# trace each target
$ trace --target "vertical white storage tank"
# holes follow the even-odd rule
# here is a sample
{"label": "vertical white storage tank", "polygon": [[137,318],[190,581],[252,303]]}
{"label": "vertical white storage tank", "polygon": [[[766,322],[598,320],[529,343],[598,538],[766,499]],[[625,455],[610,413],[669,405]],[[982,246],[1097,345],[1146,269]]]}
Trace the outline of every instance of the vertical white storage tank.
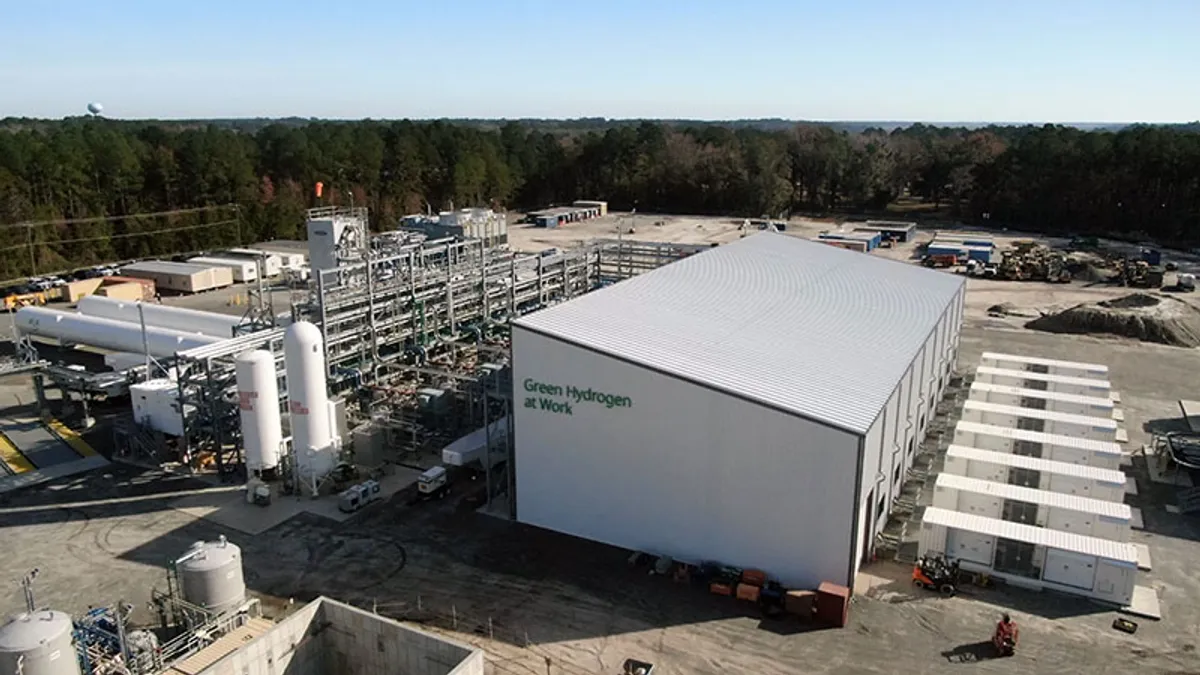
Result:
{"label": "vertical white storage tank", "polygon": [[311,489],[312,495],[316,496],[315,484],[336,467],[337,451],[326,384],[326,367],[323,351],[323,340],[319,329],[311,322],[296,322],[287,329],[284,340],[286,374],[296,470],[302,484]]}
{"label": "vertical white storage tank", "polygon": [[239,607],[244,603],[246,595],[240,547],[227,541],[222,535],[217,542],[197,542],[182,556],[176,560],[176,567],[183,596],[186,601],[216,613],[222,613]]}
{"label": "vertical white storage tank", "polygon": [[271,352],[259,349],[246,352],[238,356],[235,363],[241,424],[247,470],[252,473],[274,472],[279,463],[283,436],[279,403],[279,396],[274,357]]}
{"label": "vertical white storage tank", "polygon": [[81,671],[73,642],[73,623],[69,614],[48,610],[21,613],[0,629],[0,673],[27,675],[80,675]]}

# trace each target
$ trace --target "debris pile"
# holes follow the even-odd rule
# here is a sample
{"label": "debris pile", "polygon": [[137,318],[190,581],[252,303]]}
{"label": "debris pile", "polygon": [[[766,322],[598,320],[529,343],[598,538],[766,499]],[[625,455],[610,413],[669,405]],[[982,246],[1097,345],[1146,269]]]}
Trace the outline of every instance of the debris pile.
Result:
{"label": "debris pile", "polygon": [[1176,298],[1140,293],[1136,293],[1111,300],[1078,305],[1057,313],[1044,315],[1025,324],[1026,328],[1048,332],[1073,334],[1112,335],[1137,339],[1141,341],[1184,347],[1200,347],[1200,310]]}

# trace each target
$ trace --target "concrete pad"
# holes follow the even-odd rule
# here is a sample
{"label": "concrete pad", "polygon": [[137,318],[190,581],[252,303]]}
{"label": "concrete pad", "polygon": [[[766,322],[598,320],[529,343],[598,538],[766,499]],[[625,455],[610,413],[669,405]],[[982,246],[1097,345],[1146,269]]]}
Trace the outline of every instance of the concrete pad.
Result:
{"label": "concrete pad", "polygon": [[103,457],[98,455],[58,464],[42,469],[37,469],[12,476],[0,477],[0,494],[26,487],[107,466],[109,462]]}
{"label": "concrete pad", "polygon": [[1158,597],[1153,588],[1146,586],[1135,586],[1130,606],[1121,608],[1122,612],[1128,614],[1154,620],[1162,619],[1161,609]]}
{"label": "concrete pad", "polygon": [[1153,482],[1170,485],[1181,488],[1189,488],[1193,486],[1189,473],[1175,468],[1171,468],[1164,471],[1167,461],[1154,455],[1146,454],[1146,462],[1150,478]]}
{"label": "concrete pad", "polygon": [[1125,486],[1125,494],[1128,495],[1134,496],[1138,495],[1138,490],[1136,480],[1127,477],[1127,480]]}
{"label": "concrete pad", "polygon": [[1121,403],[1121,398],[1120,393],[1114,390],[1110,392],[1110,399],[1115,403]]}
{"label": "concrete pad", "polygon": [[1164,506],[1164,508],[1168,513],[1175,514],[1180,514],[1181,512],[1180,507],[1173,505],[1169,504]]}
{"label": "concrete pad", "polygon": [[1145,529],[1142,513],[1140,508],[1133,506],[1135,507],[1131,507],[1131,517],[1130,522],[1131,528],[1140,530]]}
{"label": "concrete pad", "polygon": [[[299,513],[308,513],[324,517],[337,522],[343,522],[356,514],[343,512],[338,509],[338,495],[323,496],[317,499],[298,496],[276,496],[269,506],[260,506],[247,503],[244,486],[233,491],[209,492],[185,496],[170,503],[172,508],[197,518],[201,518],[253,535],[258,535],[288,520]],[[386,500],[400,490],[416,482],[421,472],[414,469],[395,467],[395,472],[380,479],[382,502]]]}
{"label": "concrete pad", "polygon": [[1122,410],[1114,407],[1112,413],[1112,419],[1117,422],[1122,422],[1125,420],[1125,416]]}
{"label": "concrete pad", "polygon": [[1118,427],[1115,433],[1115,441],[1118,443],[1124,444],[1129,442],[1129,436],[1126,428]]}
{"label": "concrete pad", "polygon": [[1137,565],[1139,570],[1148,571],[1152,570],[1152,565],[1150,553],[1148,546],[1146,544],[1138,543],[1133,543],[1134,546],[1137,552],[1138,561]]}

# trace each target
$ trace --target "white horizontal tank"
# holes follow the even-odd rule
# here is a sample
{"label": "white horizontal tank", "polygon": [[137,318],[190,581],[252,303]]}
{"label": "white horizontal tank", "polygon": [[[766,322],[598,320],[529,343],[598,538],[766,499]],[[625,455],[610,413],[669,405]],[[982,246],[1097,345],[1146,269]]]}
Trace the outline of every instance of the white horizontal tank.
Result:
{"label": "white horizontal tank", "polygon": [[[137,353],[145,353],[141,326],[133,323],[37,307],[23,307],[16,312],[15,327],[23,334],[57,339],[64,343],[88,345],[114,351]],[[178,352],[215,343],[217,338],[158,327],[146,326],[146,344],[151,355],[164,358],[173,356]]]}
{"label": "white horizontal tank", "polygon": [[283,437],[279,401],[279,394],[274,355],[267,350],[252,350],[238,356],[235,365],[241,424],[247,470],[252,473],[274,470],[279,464]]}
{"label": "white horizontal tank", "polygon": [[284,341],[285,362],[293,444],[297,472],[303,484],[312,486],[336,467],[337,449],[329,399],[326,386],[326,367],[323,350],[323,340],[320,330],[311,322],[296,322],[286,330]]}
{"label": "white horizontal tank", "polygon": [[21,613],[0,628],[0,673],[6,675],[10,673],[25,675],[80,675],[80,668],[73,641],[73,623],[69,614],[48,610]]}
{"label": "white horizontal tank", "polygon": [[[186,332],[193,332],[212,337],[227,338],[233,336],[235,328],[243,322],[241,316],[155,304],[140,303],[142,316],[147,326],[159,327]],[[116,320],[140,325],[138,302],[129,302],[93,295],[82,298],[77,306],[79,312],[86,315]]]}
{"label": "white horizontal tank", "polygon": [[241,549],[221,536],[217,542],[196,542],[176,563],[182,593],[186,601],[219,614],[234,609],[244,603],[246,596]]}

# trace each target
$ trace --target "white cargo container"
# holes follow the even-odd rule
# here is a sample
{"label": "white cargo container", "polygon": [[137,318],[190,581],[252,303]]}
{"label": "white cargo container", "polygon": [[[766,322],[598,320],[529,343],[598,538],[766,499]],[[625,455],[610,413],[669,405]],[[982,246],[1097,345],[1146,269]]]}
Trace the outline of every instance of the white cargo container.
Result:
{"label": "white cargo container", "polygon": [[1026,389],[1037,389],[1054,392],[1113,399],[1111,386],[1108,381],[1095,379],[1043,374],[1017,370],[981,366],[976,369],[976,381]]}
{"label": "white cargo container", "polygon": [[1109,368],[1104,365],[1042,358],[992,352],[983,352],[980,365],[997,368],[1023,371],[1046,374],[1082,378],[1095,379],[1109,381]]}
{"label": "white cargo container", "polygon": [[995,452],[962,446],[950,445],[947,450],[942,472],[967,477],[1114,502],[1123,502],[1126,493],[1127,477],[1123,472],[1026,456]]}
{"label": "white cargo container", "polygon": [[956,445],[1043,458],[1110,469],[1118,469],[1123,460],[1123,453],[1116,443],[1093,440],[964,421],[960,421],[955,427],[952,443]]}
{"label": "white cargo container", "polygon": [[1094,417],[1108,418],[1118,421],[1123,420],[1123,414],[1112,399],[1107,397],[1085,396],[987,383],[976,381],[971,386],[969,393],[970,400],[1058,412]]}
{"label": "white cargo container", "polygon": [[238,259],[255,261],[256,266],[261,266],[263,274],[266,278],[273,278],[279,276],[284,268],[283,261],[279,254],[263,250],[244,248],[234,248],[223,253],[220,257],[232,257]]}
{"label": "white cargo container", "polygon": [[195,413],[195,407],[190,405],[181,408],[179,401],[178,383],[168,379],[154,379],[129,386],[135,422],[143,426],[173,436],[184,436],[184,421],[185,416],[191,418]]}
{"label": "white cargo container", "polygon": [[1126,504],[974,478],[943,472],[937,477],[932,506],[977,515],[1121,542],[1129,542],[1132,514],[1131,508]]}
{"label": "white cargo container", "polygon": [[971,400],[967,400],[963,405],[961,420],[1016,429],[1020,429],[1106,442],[1116,442],[1119,428],[1116,422],[1110,418],[1092,417]]}
{"label": "white cargo container", "polygon": [[254,261],[241,259],[212,257],[206,256],[191,258],[187,261],[194,264],[227,268],[231,270],[234,282],[239,283],[244,283],[256,281],[258,277],[257,265]]}
{"label": "white cargo container", "polygon": [[1120,542],[931,507],[924,511],[919,542],[919,555],[941,554],[953,561],[958,561],[964,570],[985,573],[1005,580],[1010,584],[1039,590],[1048,589],[1127,606],[1132,600],[1137,572],[1137,553],[1133,544]]}

